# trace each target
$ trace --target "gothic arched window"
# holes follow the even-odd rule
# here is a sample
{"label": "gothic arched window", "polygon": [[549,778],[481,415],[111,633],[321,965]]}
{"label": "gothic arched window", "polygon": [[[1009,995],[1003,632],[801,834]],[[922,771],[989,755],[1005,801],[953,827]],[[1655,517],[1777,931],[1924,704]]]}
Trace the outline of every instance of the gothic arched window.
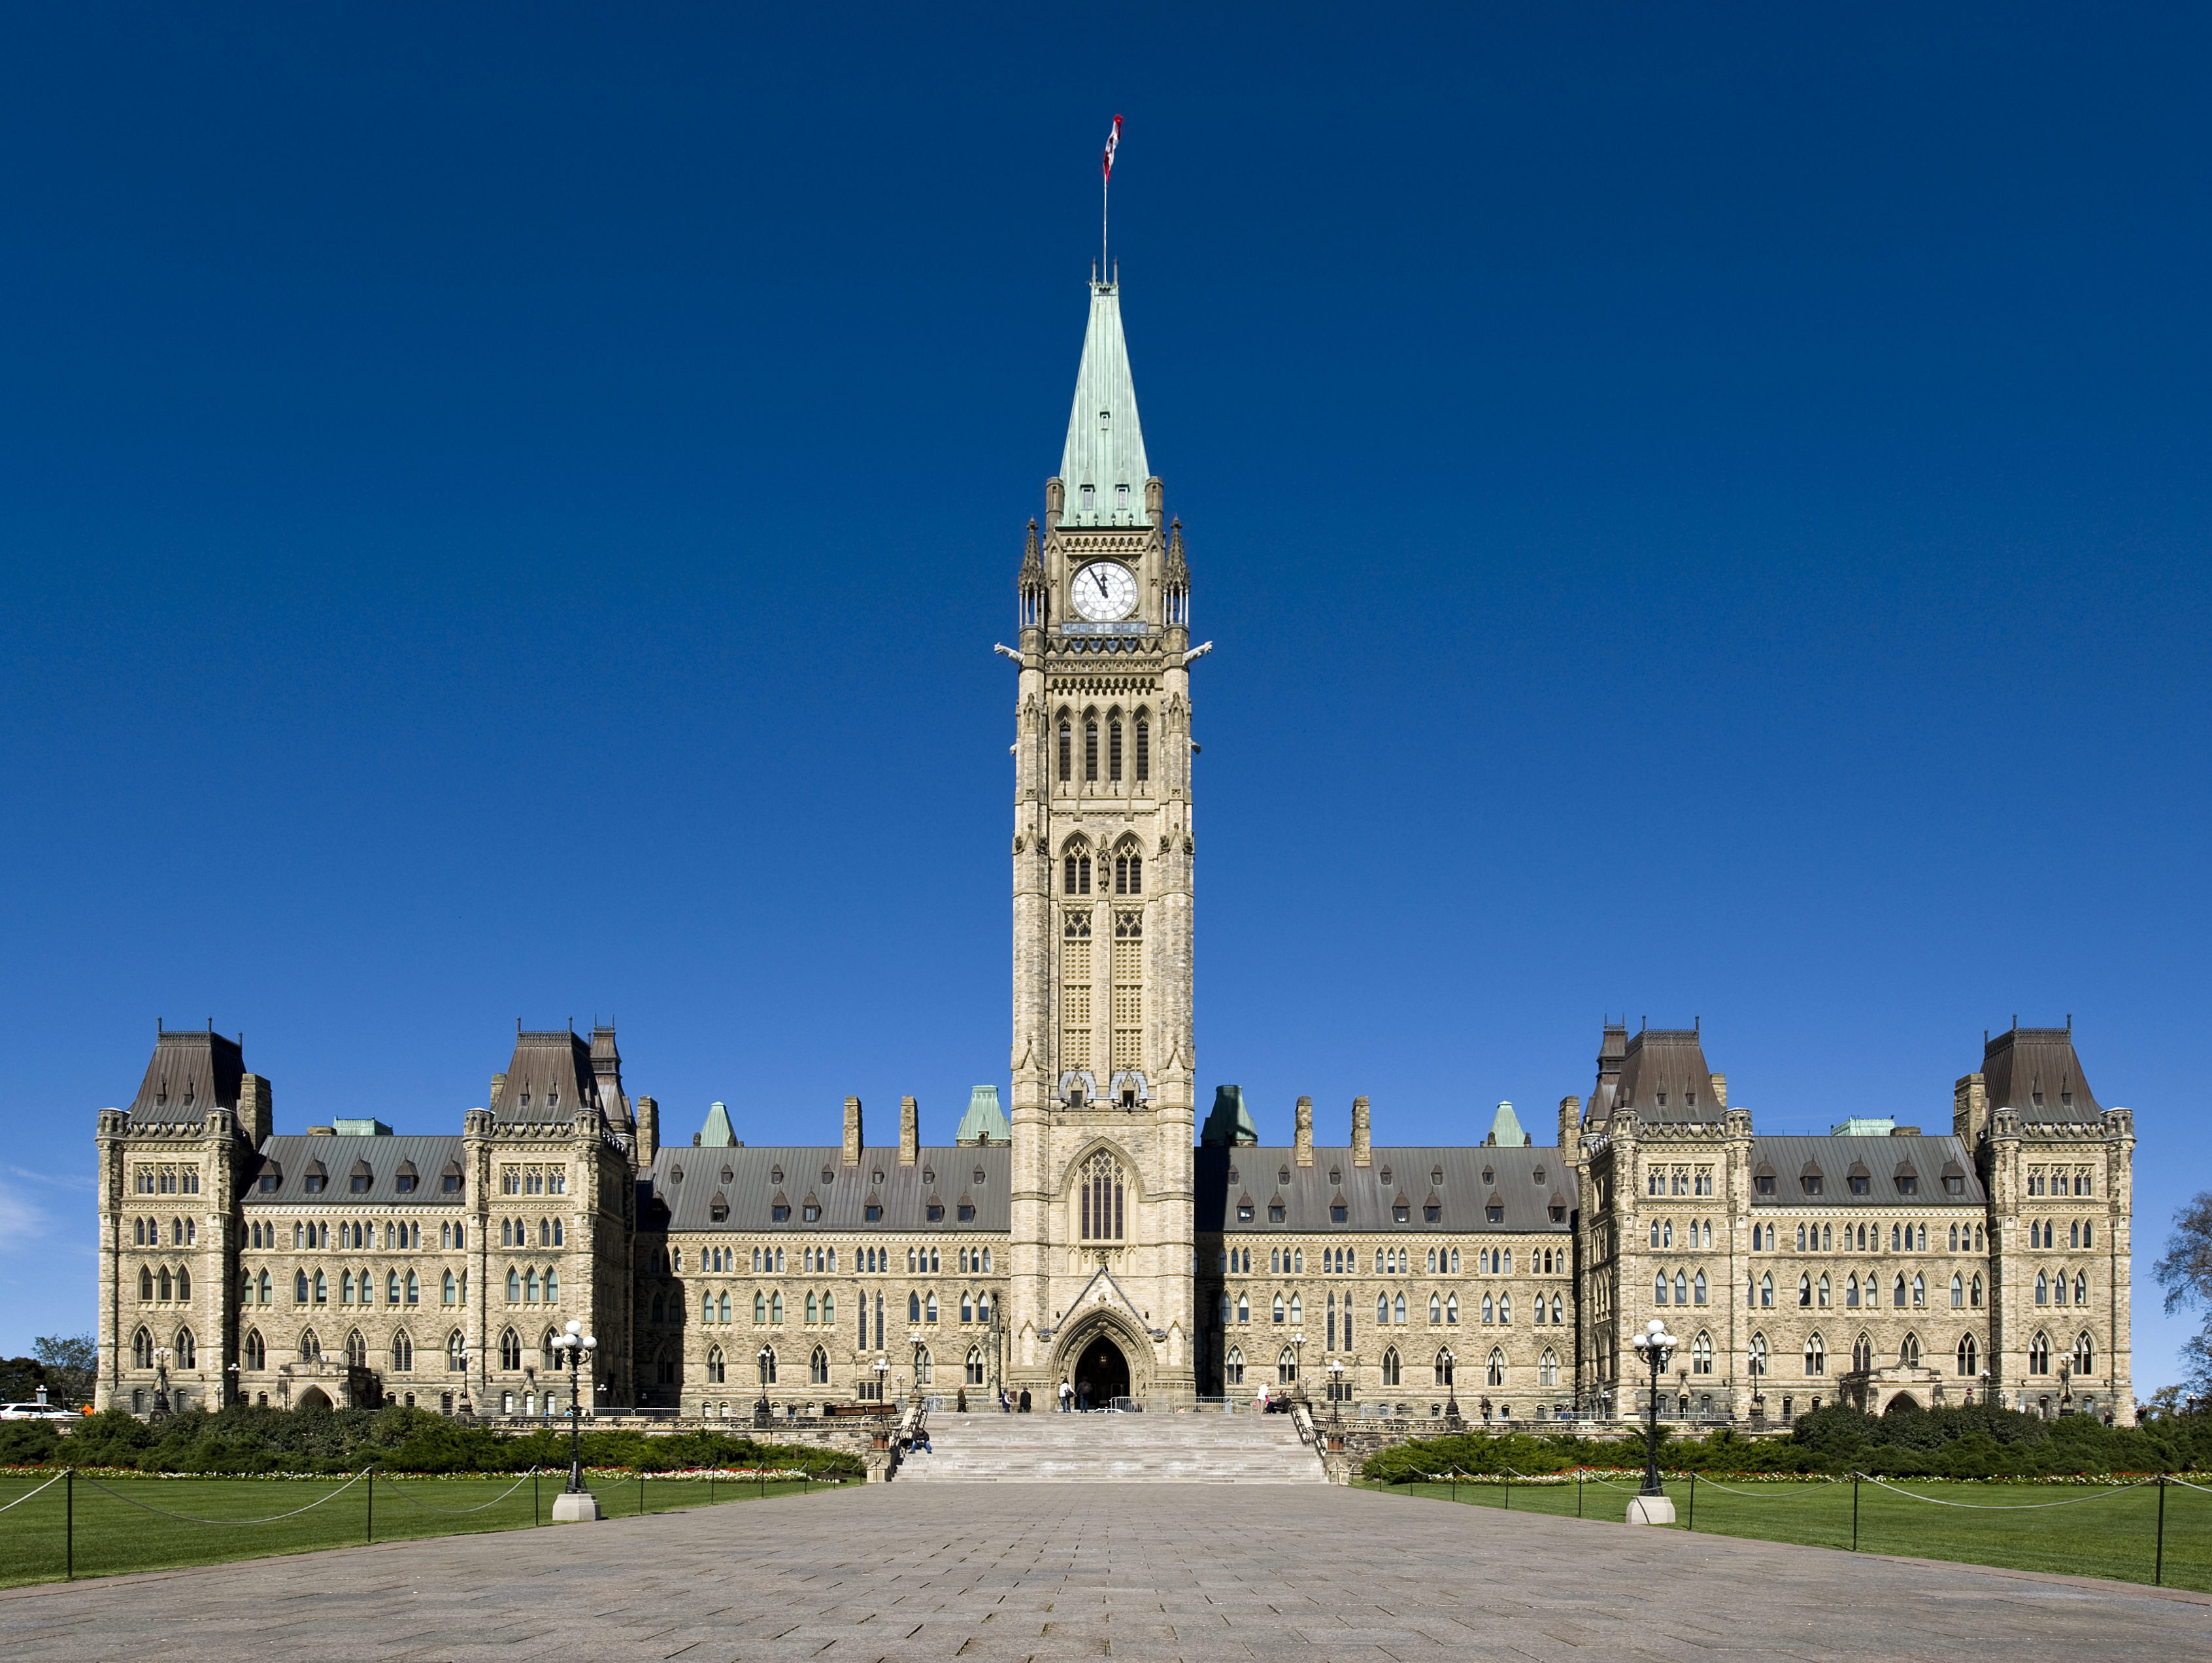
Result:
{"label": "gothic arched window", "polygon": [[154,1343],[149,1331],[142,1326],[134,1336],[132,1344],[133,1366],[139,1369],[151,1369],[154,1365]]}
{"label": "gothic arched window", "polygon": [[1502,1349],[1494,1347],[1489,1356],[1486,1369],[1486,1384],[1494,1387],[1501,1387],[1505,1384],[1506,1357]]}
{"label": "gothic arched window", "polygon": [[465,1373],[466,1365],[466,1341],[464,1332],[457,1328],[449,1334],[447,1344],[447,1369],[449,1373]]}
{"label": "gothic arched window", "polygon": [[1383,1382],[1386,1386],[1395,1387],[1401,1384],[1401,1360],[1397,1349],[1394,1346],[1387,1349],[1382,1360],[1382,1372]]}
{"label": "gothic arched window", "polygon": [[1109,714],[1108,737],[1108,776],[1110,781],[1120,783],[1123,774],[1123,726],[1118,711]]}
{"label": "gothic arched window", "polygon": [[1063,714],[1058,727],[1058,778],[1060,782],[1069,782],[1072,779],[1072,730],[1069,719]]}
{"label": "gothic arched window", "polygon": [[1142,783],[1149,780],[1149,723],[1144,713],[1140,710],[1134,723],[1134,779]]}
{"label": "gothic arched window", "polygon": [[2050,1344],[2047,1335],[2038,1332],[2031,1340],[2028,1350],[2027,1371],[2033,1375],[2047,1375],[2050,1371]]}
{"label": "gothic arched window", "polygon": [[1871,1369],[1873,1357],[1870,1337],[1863,1332],[1855,1342],[1852,1355],[1852,1368],[1855,1372],[1867,1372]]}
{"label": "gothic arched window", "polygon": [[412,1371],[414,1355],[411,1338],[404,1331],[395,1335],[392,1349],[392,1364],[395,1372],[408,1373]]}
{"label": "gothic arched window", "polygon": [[726,1380],[726,1366],[725,1355],[720,1346],[710,1348],[706,1359],[706,1378],[709,1383],[724,1383]]}
{"label": "gothic arched window", "polygon": [[1112,1156],[1101,1152],[1091,1156],[1085,1164],[1079,1180],[1079,1240],[1121,1240],[1124,1235],[1125,1210],[1125,1180],[1122,1170]]}
{"label": "gothic arched window", "polygon": [[502,1332],[499,1344],[500,1362],[502,1371],[518,1371],[521,1366],[521,1343],[518,1332],[510,1326]]}
{"label": "gothic arched window", "polygon": [[1086,713],[1084,724],[1085,753],[1084,778],[1086,782],[1096,782],[1099,776],[1099,738],[1098,722],[1095,714]]}
{"label": "gothic arched window", "polygon": [[363,1369],[367,1368],[368,1349],[365,1338],[358,1329],[349,1331],[345,1344],[346,1356],[349,1368]]}

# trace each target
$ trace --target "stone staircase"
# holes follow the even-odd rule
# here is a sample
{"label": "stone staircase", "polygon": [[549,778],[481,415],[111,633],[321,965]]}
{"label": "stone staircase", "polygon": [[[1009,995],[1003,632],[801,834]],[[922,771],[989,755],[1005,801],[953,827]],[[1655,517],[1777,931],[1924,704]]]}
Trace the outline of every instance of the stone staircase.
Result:
{"label": "stone staircase", "polygon": [[1291,1417],[1159,1412],[1012,1415],[979,1412],[964,1415],[939,1411],[927,1420],[933,1453],[905,1454],[896,1472],[896,1482],[1130,1482],[1279,1484],[1327,1482],[1320,1455],[1302,1441]]}

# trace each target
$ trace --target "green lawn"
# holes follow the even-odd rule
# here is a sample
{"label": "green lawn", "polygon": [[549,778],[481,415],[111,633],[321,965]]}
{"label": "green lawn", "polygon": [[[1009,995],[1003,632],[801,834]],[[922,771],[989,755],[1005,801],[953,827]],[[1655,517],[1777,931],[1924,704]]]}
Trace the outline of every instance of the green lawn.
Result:
{"label": "green lawn", "polygon": [[[549,1526],[552,1503],[567,1482],[565,1470],[515,1485],[514,1477],[378,1480],[372,1513],[364,1485],[357,1482],[340,1494],[341,1479],[104,1479],[105,1489],[81,1476],[74,1484],[74,1571],[80,1577],[223,1562],[362,1544],[373,1533],[377,1541]],[[648,1475],[644,1480],[592,1478],[603,1515],[618,1518],[776,1496],[821,1488],[801,1482],[757,1484]],[[65,1485],[58,1484],[0,1514],[0,1587],[58,1579],[64,1575]],[[0,1506],[27,1495],[45,1480],[0,1476]],[[319,1502],[324,1504],[277,1522],[250,1523]],[[185,1520],[148,1512],[132,1501]]]}
{"label": "green lawn", "polygon": [[[1981,1511],[1912,1499],[1869,1482],[1858,1485],[1858,1551],[2147,1582],[2152,1581],[2160,1497],[2155,1485],[2125,1490],[2007,1483],[1931,1484],[1897,1479],[1898,1489],[1945,1502],[2021,1508],[2014,1511]],[[1680,1529],[1847,1549],[1853,1545],[1852,1483],[1711,1483],[1668,1482]],[[1493,1508],[1620,1521],[1630,1494],[1592,1481],[1581,1488],[1487,1481],[1367,1486]],[[2212,1495],[2173,1484],[2166,1490],[2164,1584],[2212,1593]],[[2026,1506],[2063,1501],[2067,1507]]]}

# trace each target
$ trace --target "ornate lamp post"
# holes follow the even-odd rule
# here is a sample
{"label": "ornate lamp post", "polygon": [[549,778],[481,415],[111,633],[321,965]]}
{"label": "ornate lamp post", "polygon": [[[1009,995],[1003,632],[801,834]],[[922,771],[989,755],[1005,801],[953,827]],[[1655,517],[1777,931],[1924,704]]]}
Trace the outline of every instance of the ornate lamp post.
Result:
{"label": "ornate lamp post", "polygon": [[156,1380],[149,1420],[158,1422],[166,1419],[171,1411],[167,1367],[172,1353],[168,1347],[155,1348]]}
{"label": "ornate lamp post", "polygon": [[885,1380],[890,1366],[886,1358],[878,1356],[871,1366],[876,1376],[877,1392],[877,1400],[879,1405],[878,1412],[883,1412],[885,1405],[884,1390]]}
{"label": "ornate lamp post", "polygon": [[1340,1357],[1332,1357],[1327,1366],[1332,1377],[1330,1387],[1332,1427],[1340,1426],[1340,1405],[1343,1394],[1343,1376],[1346,1371],[1343,1360]]}
{"label": "ornate lamp post", "polygon": [[1290,1337],[1294,1348],[1294,1369],[1297,1395],[1303,1399],[1307,1395],[1302,1365],[1303,1348],[1307,1339],[1302,1330],[1294,1332]]}
{"label": "ornate lamp post", "polygon": [[581,1333],[581,1322],[572,1320],[551,1343],[556,1369],[565,1363],[569,1375],[572,1446],[571,1470],[568,1489],[556,1499],[552,1515],[554,1523],[597,1520],[600,1515],[596,1500],[584,1482],[580,1463],[580,1365],[585,1356],[596,1351],[597,1337]]}
{"label": "ornate lamp post", "polygon": [[1650,1321],[1645,1331],[1635,1336],[1632,1343],[1640,1358],[1651,1370],[1647,1418],[1647,1470],[1643,1489],[1629,1503],[1626,1516],[1629,1523],[1672,1524],[1674,1520],[1674,1508],[1660,1481],[1656,1459],[1660,1382],[1679,1341],[1667,1332],[1663,1321],[1656,1319]]}
{"label": "ornate lamp post", "polygon": [[772,1350],[765,1343],[756,1356],[760,1394],[754,1407],[753,1417],[756,1427],[767,1427],[772,1417],[772,1409],[767,1391],[769,1368],[773,1359]]}
{"label": "ornate lamp post", "polygon": [[1446,1414],[1447,1424],[1455,1428],[1461,1424],[1461,1415],[1456,1406],[1455,1393],[1455,1355],[1446,1346],[1441,1354],[1448,1391]]}

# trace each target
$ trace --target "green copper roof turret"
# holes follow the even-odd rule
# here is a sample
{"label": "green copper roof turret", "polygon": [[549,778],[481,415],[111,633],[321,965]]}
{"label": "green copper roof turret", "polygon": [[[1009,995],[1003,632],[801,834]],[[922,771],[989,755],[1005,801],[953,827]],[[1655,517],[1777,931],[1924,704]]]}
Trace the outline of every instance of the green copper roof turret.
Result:
{"label": "green copper roof turret", "polygon": [[1149,473],[1119,307],[1117,283],[1093,282],[1089,319],[1060,471],[1066,494],[1062,523],[1071,526],[1149,526],[1144,489]]}
{"label": "green copper roof turret", "polygon": [[969,1103],[958,1125],[954,1141],[961,1145],[1011,1143],[1011,1125],[1001,1109],[996,1084],[979,1084],[973,1088]]}
{"label": "green copper roof turret", "polygon": [[1487,1145],[1504,1147],[1525,1147],[1533,1144],[1533,1139],[1520,1125],[1511,1102],[1506,1102],[1498,1105],[1490,1132],[1485,1141]]}
{"label": "green copper roof turret", "polygon": [[702,1132],[696,1141],[701,1147],[734,1147],[738,1144],[726,1105],[719,1101],[711,1104],[709,1113]]}
{"label": "green copper roof turret", "polygon": [[1241,1087],[1234,1085],[1217,1086],[1216,1102],[1200,1132],[1200,1145],[1209,1147],[1255,1146],[1259,1142],[1255,1124],[1243,1101]]}

